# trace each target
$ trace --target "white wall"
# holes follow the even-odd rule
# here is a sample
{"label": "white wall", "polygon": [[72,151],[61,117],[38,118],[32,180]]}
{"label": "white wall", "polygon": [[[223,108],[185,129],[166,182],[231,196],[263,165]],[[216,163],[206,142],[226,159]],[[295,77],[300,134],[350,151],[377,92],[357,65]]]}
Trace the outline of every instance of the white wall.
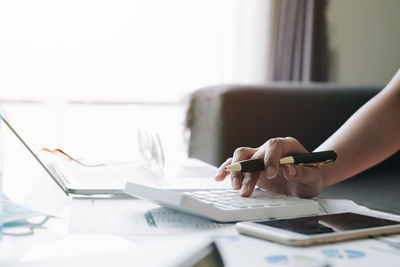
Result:
{"label": "white wall", "polygon": [[330,0],[327,9],[327,19],[329,39],[329,45],[331,52],[331,60],[332,64],[329,76],[329,81],[350,84],[382,85],[387,83],[400,66],[400,1],[396,0]]}

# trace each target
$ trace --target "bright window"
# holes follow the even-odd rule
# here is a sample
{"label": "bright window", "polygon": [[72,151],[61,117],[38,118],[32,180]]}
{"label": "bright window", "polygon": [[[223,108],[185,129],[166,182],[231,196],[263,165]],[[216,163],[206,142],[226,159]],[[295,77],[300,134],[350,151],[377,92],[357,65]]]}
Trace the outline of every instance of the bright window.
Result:
{"label": "bright window", "polygon": [[211,84],[242,82],[261,82],[268,78],[268,70],[266,66],[268,59],[268,15],[271,10],[269,1],[217,0],[39,0],[2,1],[0,8],[0,99],[12,100],[79,101],[175,102],[191,91]]}

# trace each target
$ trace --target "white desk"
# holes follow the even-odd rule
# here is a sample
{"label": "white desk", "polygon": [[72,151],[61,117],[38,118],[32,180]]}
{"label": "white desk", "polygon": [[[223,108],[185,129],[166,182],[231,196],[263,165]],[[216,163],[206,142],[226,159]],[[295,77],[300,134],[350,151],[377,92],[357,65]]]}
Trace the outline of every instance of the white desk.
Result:
{"label": "white desk", "polygon": [[[321,263],[329,262],[335,266],[398,266],[400,261],[399,236],[389,237],[383,241],[369,240],[360,240],[307,248],[294,248],[240,235],[233,231],[217,233],[213,231],[195,231],[191,233],[174,233],[170,235],[157,233],[139,234],[129,230],[129,216],[133,211],[121,204],[120,214],[114,213],[111,222],[100,227],[82,228],[79,234],[71,233],[72,220],[77,207],[90,206],[93,200],[87,199],[74,202],[66,197],[24,150],[17,145],[6,150],[10,156],[5,174],[9,173],[12,179],[5,178],[5,186],[14,188],[10,194],[18,200],[22,200],[61,217],[45,223],[46,229],[37,229],[34,235],[21,237],[5,236],[0,243],[0,266],[150,266],[173,266],[211,240],[217,241],[227,266],[303,266],[317,266]],[[126,143],[136,131],[126,125],[133,113],[143,126],[148,122],[141,120],[137,109],[132,110],[125,106],[113,110],[108,107],[72,107],[71,114],[63,110],[58,114],[49,112],[48,107],[20,107],[12,106],[8,110],[16,128],[23,131],[23,135],[38,148],[42,146],[61,147],[79,155],[84,151],[89,151],[86,156],[94,153],[98,143],[103,140],[104,150],[110,149],[114,152],[121,152],[121,156],[129,155],[135,141],[126,147]],[[175,126],[168,124],[158,125],[160,131],[171,138],[181,131],[181,117],[176,116]],[[116,201],[110,200],[111,204],[104,207],[104,213],[110,212]],[[182,110],[169,110],[171,116],[181,114]],[[118,220],[124,220],[123,229],[118,227]],[[175,147],[172,141],[172,146],[166,150],[167,153]],[[22,183],[24,187],[14,187]],[[183,144],[176,145],[183,149]],[[125,200],[132,203],[136,200]],[[120,138],[115,138],[116,133]]]}
{"label": "white desk", "polygon": [[[165,231],[143,232],[126,229],[132,219],[132,227],[136,226],[133,218],[136,211],[131,206],[146,204],[139,200],[100,200],[96,211],[91,212],[93,199],[69,200],[58,219],[52,219],[45,225],[47,229],[38,229],[34,235],[22,237],[13,237],[5,236],[0,245],[0,266],[7,266],[129,266],[175,266],[189,255],[194,253],[211,240],[215,240],[227,266],[285,266],[321,266],[327,262],[332,266],[396,266],[400,261],[400,249],[393,244],[400,244],[400,236],[387,237],[383,239],[367,239],[303,248],[291,247],[240,235],[230,229],[219,231],[203,229],[179,232],[170,231],[167,235]],[[107,223],[100,222],[101,227],[88,228],[92,224],[91,217],[100,218],[96,213],[103,208],[103,216],[114,215]],[[80,212],[82,225],[80,229],[71,229],[71,225],[76,217],[71,220],[71,205],[73,217],[76,211]],[[120,206],[120,211],[115,211],[116,206]],[[151,210],[157,206],[147,206]],[[86,215],[81,214],[86,209]],[[86,228],[87,233],[83,233]]]}
{"label": "white desk", "polygon": [[153,239],[147,239],[147,243],[137,244],[137,242],[130,240],[129,236],[107,235],[74,234],[68,233],[68,216],[69,211],[67,207],[62,214],[63,218],[57,219],[53,219],[44,225],[48,229],[36,229],[34,235],[17,237],[5,236],[0,243],[0,266],[111,266],[174,266],[184,260],[186,255],[190,255],[206,244],[208,240],[202,237],[195,239],[192,237],[178,237],[174,238],[168,237]]}

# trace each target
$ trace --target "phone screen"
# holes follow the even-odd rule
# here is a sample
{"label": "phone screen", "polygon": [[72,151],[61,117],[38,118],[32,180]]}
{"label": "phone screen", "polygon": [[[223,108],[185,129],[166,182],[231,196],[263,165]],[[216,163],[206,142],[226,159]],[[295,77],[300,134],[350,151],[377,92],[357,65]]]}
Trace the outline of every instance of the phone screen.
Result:
{"label": "phone screen", "polygon": [[351,230],[355,230],[394,225],[399,225],[400,222],[353,213],[342,213],[338,214],[332,214],[299,218],[289,219],[283,219],[268,221],[256,222],[254,223],[265,225],[298,233],[308,235],[314,235],[326,233],[341,232]]}

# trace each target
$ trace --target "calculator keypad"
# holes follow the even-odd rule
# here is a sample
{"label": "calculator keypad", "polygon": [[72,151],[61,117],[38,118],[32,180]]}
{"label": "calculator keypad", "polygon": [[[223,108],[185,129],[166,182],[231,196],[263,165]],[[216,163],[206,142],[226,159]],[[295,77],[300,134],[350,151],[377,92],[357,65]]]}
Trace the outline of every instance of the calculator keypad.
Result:
{"label": "calculator keypad", "polygon": [[198,191],[184,192],[185,195],[192,197],[206,204],[212,205],[218,208],[227,210],[236,209],[262,208],[267,207],[271,207],[290,206],[299,205],[305,202],[309,202],[312,200],[302,199],[297,197],[291,196],[281,195],[261,190],[262,189],[256,189],[250,197],[241,197],[239,191],[228,189],[226,190],[218,190]]}

